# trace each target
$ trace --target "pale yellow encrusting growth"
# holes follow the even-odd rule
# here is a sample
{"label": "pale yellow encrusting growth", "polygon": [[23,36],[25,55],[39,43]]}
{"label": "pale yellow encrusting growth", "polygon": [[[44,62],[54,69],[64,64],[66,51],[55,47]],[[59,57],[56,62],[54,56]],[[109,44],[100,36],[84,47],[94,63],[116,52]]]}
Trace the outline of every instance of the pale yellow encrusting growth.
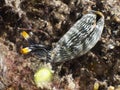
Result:
{"label": "pale yellow encrusting growth", "polygon": [[99,90],[99,85],[100,87],[99,82],[95,82],[94,85],[94,89],[92,90]]}
{"label": "pale yellow encrusting growth", "polygon": [[37,87],[41,87],[41,88],[47,85],[50,85],[48,84],[52,81],[53,75],[53,74],[52,70],[48,67],[43,67],[39,69],[38,70],[34,75],[34,79],[35,83],[37,86]]}

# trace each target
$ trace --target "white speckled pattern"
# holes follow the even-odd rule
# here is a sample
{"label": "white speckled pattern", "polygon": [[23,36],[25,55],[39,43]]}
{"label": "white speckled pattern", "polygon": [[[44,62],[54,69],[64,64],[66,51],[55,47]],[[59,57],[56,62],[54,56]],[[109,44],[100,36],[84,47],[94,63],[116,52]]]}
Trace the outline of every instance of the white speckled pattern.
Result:
{"label": "white speckled pattern", "polygon": [[104,17],[102,13],[98,11],[91,11],[87,14],[86,14],[74,24],[62,38],[56,43],[56,47],[55,48],[51,50],[49,54],[52,62],[61,62],[67,60],[74,59],[74,58],[82,55],[86,53],[92,48],[93,48],[100,38],[104,27]]}

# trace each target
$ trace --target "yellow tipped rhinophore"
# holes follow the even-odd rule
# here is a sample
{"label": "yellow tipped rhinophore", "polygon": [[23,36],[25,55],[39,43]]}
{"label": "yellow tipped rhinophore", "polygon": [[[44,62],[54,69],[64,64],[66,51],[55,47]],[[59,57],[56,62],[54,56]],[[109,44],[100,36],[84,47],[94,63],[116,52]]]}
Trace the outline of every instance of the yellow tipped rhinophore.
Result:
{"label": "yellow tipped rhinophore", "polygon": [[23,31],[22,33],[21,31],[21,35],[27,40],[30,38],[29,34],[27,32]]}
{"label": "yellow tipped rhinophore", "polygon": [[34,76],[34,80],[36,84],[38,87],[42,85],[40,84],[46,84],[52,80],[52,75],[53,77],[52,70],[46,67],[42,67],[44,68],[41,68],[36,72]]}
{"label": "yellow tipped rhinophore", "polygon": [[27,54],[32,51],[29,47],[28,47],[21,49],[21,53],[23,54]]}

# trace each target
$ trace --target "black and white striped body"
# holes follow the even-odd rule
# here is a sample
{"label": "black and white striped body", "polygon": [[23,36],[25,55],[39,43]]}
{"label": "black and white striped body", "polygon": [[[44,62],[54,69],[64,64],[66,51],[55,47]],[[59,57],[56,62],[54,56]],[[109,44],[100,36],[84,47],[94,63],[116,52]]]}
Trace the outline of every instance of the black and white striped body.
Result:
{"label": "black and white striped body", "polygon": [[53,48],[49,53],[51,63],[52,62],[61,62],[67,60],[73,59],[86,53],[92,48],[93,48],[100,38],[104,27],[104,17],[101,12],[95,11],[91,11],[87,14],[86,14],[71,27],[68,31],[56,44],[55,48]]}

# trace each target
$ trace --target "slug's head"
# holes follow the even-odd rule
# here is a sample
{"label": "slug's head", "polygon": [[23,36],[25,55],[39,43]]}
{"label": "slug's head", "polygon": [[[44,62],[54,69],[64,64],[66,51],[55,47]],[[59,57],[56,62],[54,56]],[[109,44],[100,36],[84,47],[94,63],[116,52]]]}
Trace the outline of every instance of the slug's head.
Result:
{"label": "slug's head", "polygon": [[38,44],[30,38],[29,34],[27,32],[23,31],[24,32],[21,32],[22,37],[26,40],[27,40],[27,41],[29,45],[29,46],[21,49],[20,52],[23,54],[27,54],[31,52],[32,52],[37,55],[41,57],[41,59],[46,60],[49,50],[50,49],[49,46],[44,45],[40,44]]}

